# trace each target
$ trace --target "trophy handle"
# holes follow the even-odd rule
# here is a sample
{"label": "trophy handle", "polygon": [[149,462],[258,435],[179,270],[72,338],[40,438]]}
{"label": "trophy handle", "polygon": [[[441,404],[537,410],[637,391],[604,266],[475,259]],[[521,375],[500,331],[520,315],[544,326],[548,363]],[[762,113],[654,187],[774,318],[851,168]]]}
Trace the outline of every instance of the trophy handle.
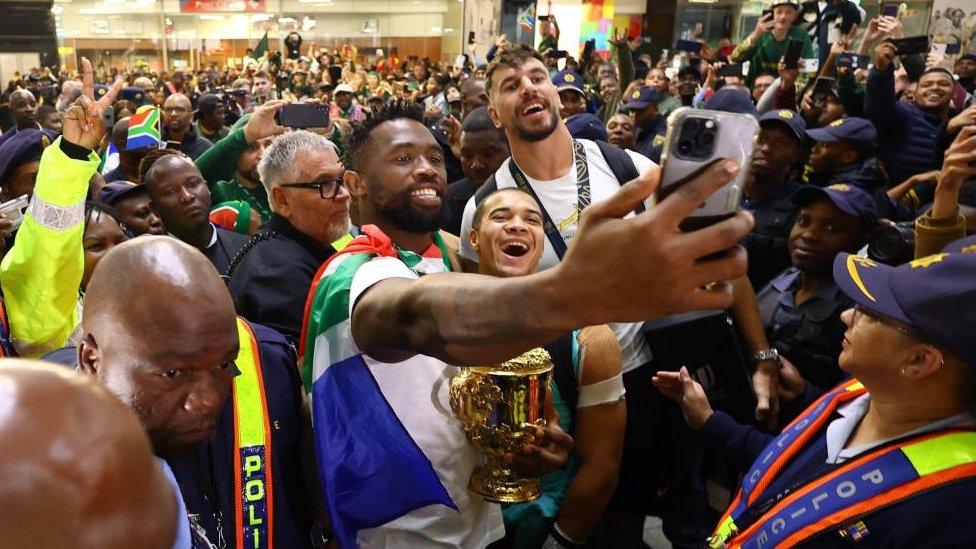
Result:
{"label": "trophy handle", "polygon": [[462,424],[469,440],[477,446],[478,442],[490,436],[488,423],[492,413],[494,405],[502,398],[502,393],[486,376],[473,373],[467,368],[462,367],[460,373],[452,379],[449,392],[451,408]]}

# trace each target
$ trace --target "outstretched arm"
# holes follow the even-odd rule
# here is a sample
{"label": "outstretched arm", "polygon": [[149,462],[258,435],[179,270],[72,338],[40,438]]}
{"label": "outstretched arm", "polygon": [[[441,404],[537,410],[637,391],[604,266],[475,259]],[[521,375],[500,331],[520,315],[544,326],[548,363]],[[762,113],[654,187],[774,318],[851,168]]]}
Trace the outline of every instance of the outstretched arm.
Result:
{"label": "outstretched arm", "polygon": [[368,355],[391,363],[419,352],[455,364],[501,362],[580,326],[639,321],[690,310],[726,308],[732,304],[731,290],[725,282],[746,274],[745,252],[736,244],[753,226],[750,214],[742,212],[723,222],[689,233],[682,233],[677,226],[711,194],[733,178],[738,169],[734,161],[719,162],[645,212],[624,220],[660,183],[660,169],[655,167],[620,189],[613,198],[590,206],[581,214],[579,230],[562,262],[556,267],[530,276],[505,279],[465,274],[437,274],[416,280],[388,279],[374,284],[359,297],[352,310],[352,333],[357,346]]}

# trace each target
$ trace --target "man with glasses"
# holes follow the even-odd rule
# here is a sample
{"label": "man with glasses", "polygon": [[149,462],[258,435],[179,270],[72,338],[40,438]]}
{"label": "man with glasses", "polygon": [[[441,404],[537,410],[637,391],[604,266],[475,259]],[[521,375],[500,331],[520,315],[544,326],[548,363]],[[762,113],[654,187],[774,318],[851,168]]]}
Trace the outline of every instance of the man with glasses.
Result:
{"label": "man with glasses", "polygon": [[165,100],[162,109],[163,121],[162,136],[164,141],[179,144],[179,150],[194,160],[212,146],[212,142],[201,136],[192,121],[193,115],[192,106],[189,98],[181,93],[174,93]]}
{"label": "man with glasses", "polygon": [[296,131],[277,137],[265,151],[258,168],[260,179],[266,189],[273,215],[262,231],[255,235],[228,271],[229,285],[238,313],[248,319],[275,328],[294,343],[300,336],[305,301],[313,277],[321,264],[348,241],[350,196],[342,183],[344,171],[333,143],[323,137],[307,131]]}

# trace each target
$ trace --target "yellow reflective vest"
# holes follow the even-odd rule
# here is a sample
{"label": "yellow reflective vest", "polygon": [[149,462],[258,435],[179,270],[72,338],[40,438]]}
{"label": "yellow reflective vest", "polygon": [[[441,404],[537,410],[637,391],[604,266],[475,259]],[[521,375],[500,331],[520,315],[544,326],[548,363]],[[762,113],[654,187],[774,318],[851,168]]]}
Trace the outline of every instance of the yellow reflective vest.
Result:
{"label": "yellow reflective vest", "polygon": [[8,315],[13,346],[21,357],[38,357],[65,345],[69,336],[81,320],[78,306],[79,290],[84,270],[83,239],[85,202],[89,188],[89,182],[99,165],[99,156],[93,152],[84,161],[71,159],[60,149],[61,136],[43,151],[33,196],[13,245],[0,264],[0,281]]}

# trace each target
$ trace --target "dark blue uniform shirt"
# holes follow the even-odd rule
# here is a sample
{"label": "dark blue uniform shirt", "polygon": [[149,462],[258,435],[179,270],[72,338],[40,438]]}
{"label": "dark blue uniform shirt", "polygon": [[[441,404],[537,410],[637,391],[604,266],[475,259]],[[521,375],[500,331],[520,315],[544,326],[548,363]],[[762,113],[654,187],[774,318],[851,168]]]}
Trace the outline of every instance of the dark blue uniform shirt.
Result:
{"label": "dark blue uniform shirt", "polygon": [[[300,449],[301,419],[301,383],[293,349],[282,335],[272,329],[252,323],[252,328],[259,345],[272,434],[273,505],[274,509],[273,536],[276,547],[301,548],[311,546],[311,531],[310,505],[305,491],[318,488],[305,487]],[[206,530],[208,540],[219,548],[222,535],[227,547],[234,547],[235,539],[233,456],[234,448],[234,412],[232,399],[228,398],[218,424],[217,433],[193,455],[168,461],[180,486],[188,514],[197,516],[196,521]],[[223,528],[218,530],[218,514]]]}
{"label": "dark blue uniform shirt", "polygon": [[846,327],[840,319],[840,313],[851,306],[851,301],[832,280],[803,304],[795,305],[795,292],[799,289],[801,273],[796,267],[790,267],[757,293],[758,307],[769,342],[794,365],[806,380],[817,387],[825,390],[833,387],[845,377],[837,364]]}
{"label": "dark blue uniform shirt", "polygon": [[660,162],[661,154],[667,127],[667,121],[665,117],[658,116],[645,127],[639,129],[636,137],[634,149],[650,159],[656,163]]}
{"label": "dark blue uniform shirt", "polygon": [[788,245],[788,238],[796,216],[797,208],[792,202],[791,197],[794,191],[802,186],[794,180],[786,180],[775,186],[763,197],[757,199],[743,198],[742,208],[752,213],[755,220],[754,228],[744,241],[744,246],[748,253],[748,274],[750,281],[755,289],[760,289],[779,273],[791,266]]}

